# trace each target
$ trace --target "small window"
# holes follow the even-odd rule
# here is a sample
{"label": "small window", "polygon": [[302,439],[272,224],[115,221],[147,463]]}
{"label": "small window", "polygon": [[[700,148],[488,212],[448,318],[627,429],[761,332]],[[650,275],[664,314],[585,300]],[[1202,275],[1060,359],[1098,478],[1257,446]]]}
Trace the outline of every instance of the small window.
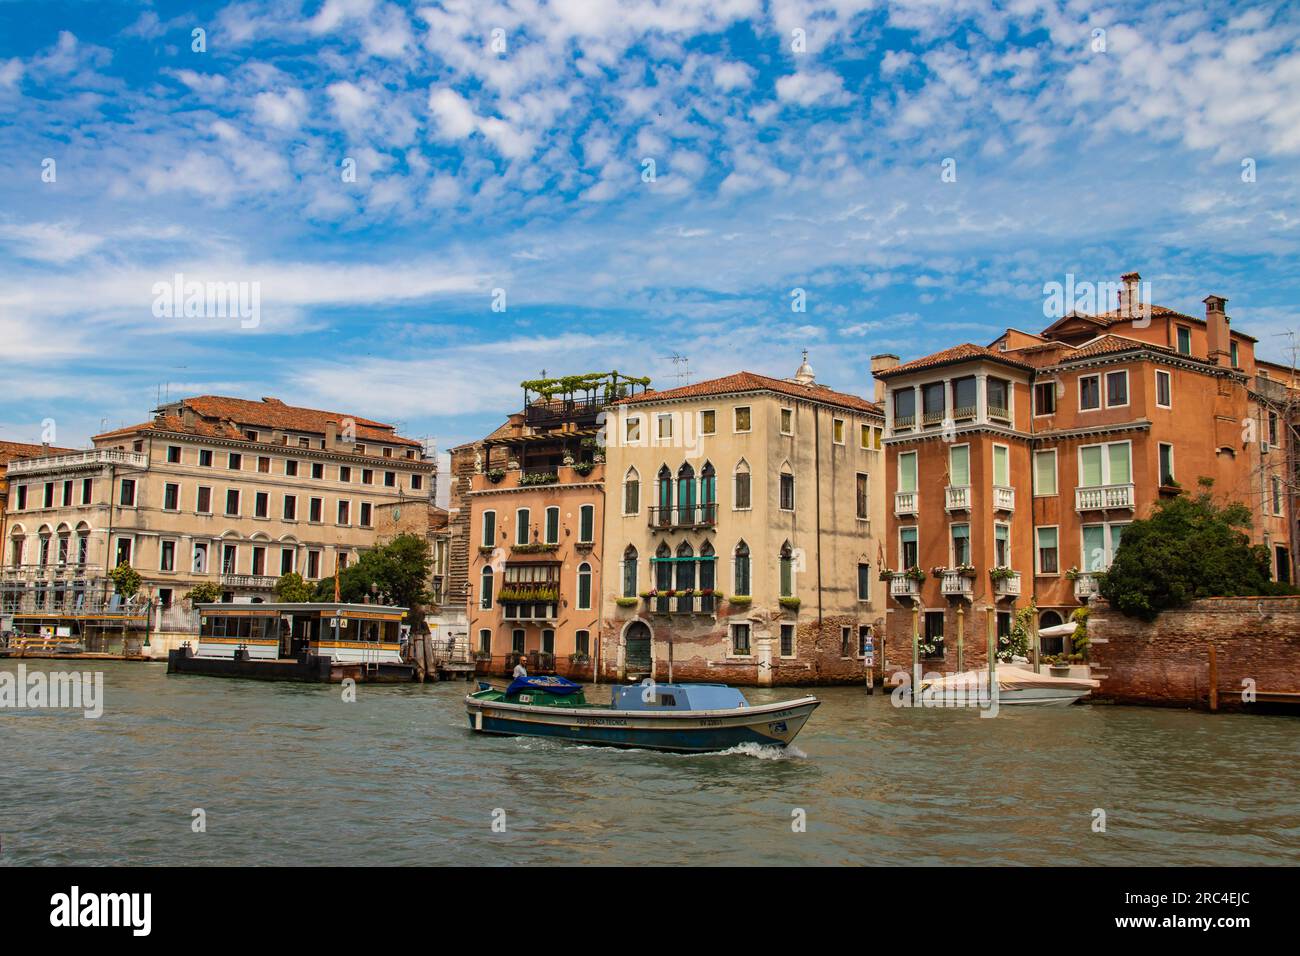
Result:
{"label": "small window", "polygon": [[[87,478],[82,480],[81,493],[81,504],[88,504],[92,503],[93,491],[93,479]],[[25,494],[25,488],[21,489]]]}
{"label": "small window", "polygon": [[734,408],[734,432],[749,432],[751,429],[751,409],[748,405]]}
{"label": "small window", "polygon": [[1173,461],[1173,444],[1159,443],[1159,479],[1162,486],[1169,487],[1175,484]]}
{"label": "small window", "polygon": [[780,630],[780,656],[785,657],[793,657],[795,654],[795,626],[792,624],[782,624]]}
{"label": "small window", "polygon": [[626,516],[639,514],[639,496],[640,486],[639,477],[633,469],[628,474],[624,483],[624,491],[623,512]]}
{"label": "small window", "polygon": [[320,523],[323,519],[323,499],[316,497],[309,498],[309,521],[315,523]]}
{"label": "small window", "polygon": [[283,508],[282,512],[284,520],[291,521],[296,520],[296,496],[290,495],[284,495]]}
{"label": "small window", "polygon": [[132,479],[122,479],[120,485],[120,494],[119,505],[127,507],[135,506],[136,501],[136,482]]}
{"label": "small window", "polygon": [[324,463],[314,462],[311,465],[311,478],[315,480],[321,480],[324,476]]}
{"label": "small window", "polygon": [[1157,406],[1165,408],[1171,408],[1171,375],[1168,371],[1156,370],[1155,374],[1156,402]]}
{"label": "small window", "polygon": [[700,433],[703,435],[712,435],[716,433],[716,412],[713,410],[705,410],[701,412],[700,425]]}
{"label": "small window", "polygon": [[579,513],[579,532],[578,539],[579,543],[589,544],[594,542],[594,505],[586,504],[580,506]]}
{"label": "small window", "polygon": [[225,511],[226,516],[239,516],[239,505],[240,491],[230,488],[227,492]]}
{"label": "small window", "polygon": [[167,447],[167,455],[166,459],[168,463],[181,463],[181,447],[179,446],[171,445]]}
{"label": "small window", "polygon": [[559,538],[560,512],[560,507],[552,506],[545,509],[545,544],[558,544]]}
{"label": "small window", "polygon": [[200,514],[211,514],[211,488],[201,486],[197,488],[196,505],[196,511]]}
{"label": "small window", "polygon": [[384,474],[384,487],[396,487],[396,473],[391,471],[386,471]]}
{"label": "small window", "polygon": [[1100,377],[1096,375],[1090,375],[1079,378],[1079,406],[1081,410],[1094,410],[1100,408]]}
{"label": "small window", "polygon": [[779,505],[781,510],[788,511],[795,511],[795,479],[792,473],[781,473],[779,480]]}
{"label": "small window", "polygon": [[179,500],[180,488],[179,484],[173,483],[167,483],[164,487],[164,510],[171,511],[175,511],[179,510]]}
{"label": "small window", "polygon": [[1232,367],[1235,368],[1239,367],[1239,349],[1238,344],[1235,340],[1230,342],[1230,362]]}
{"label": "small window", "polygon": [[1051,415],[1055,413],[1056,393],[1056,382],[1050,381],[1035,384],[1033,393],[1034,409],[1034,414],[1038,416]]}
{"label": "small window", "polygon": [[873,428],[867,424],[862,424],[860,427],[860,449],[871,449],[873,438],[872,434]]}
{"label": "small window", "polygon": [[1037,528],[1037,572],[1041,575],[1055,575],[1059,573],[1058,549],[1058,530],[1054,527]]}
{"label": "small window", "polygon": [[869,601],[871,598],[870,583],[870,564],[865,562],[860,562],[857,566],[857,599],[860,601]]}
{"label": "small window", "polygon": [[479,652],[483,655],[490,655],[491,651],[491,643],[492,631],[489,629],[480,629],[479,634]]}
{"label": "small window", "polygon": [[525,545],[529,543],[530,518],[530,509],[519,509],[516,513],[516,544]]}
{"label": "small window", "polygon": [[346,525],[350,524],[350,501],[346,500],[339,500],[337,504],[337,525]]}
{"label": "small window", "polygon": [[361,527],[369,529],[372,525],[372,505],[368,502],[362,502],[360,506],[360,511],[359,522]]}
{"label": "small window", "polygon": [[590,656],[590,635],[588,630],[577,630],[575,633],[575,653],[579,655],[586,656]]}
{"label": "small window", "polygon": [[350,483],[352,479],[352,470],[350,466],[339,466],[339,481],[343,483]]}
{"label": "small window", "polygon": [[255,495],[255,502],[254,517],[264,519],[269,517],[269,494],[265,492],[257,492]]}
{"label": "small window", "polygon": [[662,414],[657,416],[656,420],[657,424],[657,437],[661,440],[667,440],[672,438],[673,434],[673,416],[670,414]]}
{"label": "small window", "polygon": [[868,520],[870,516],[869,509],[869,475],[859,472],[856,476],[856,490],[855,499],[857,520]]}
{"label": "small window", "polygon": [[202,449],[199,452],[198,464],[202,467],[211,467],[213,464],[213,454],[212,450]]}
{"label": "small window", "polygon": [[1119,407],[1128,405],[1128,373],[1125,369],[1106,373],[1106,401],[1107,407]]}
{"label": "small window", "polygon": [[422,490],[422,475],[417,473],[410,476],[410,486],[412,490]]}
{"label": "small window", "polygon": [[734,500],[733,509],[738,510],[751,510],[751,476],[747,465],[742,462],[734,474]]}
{"label": "small window", "polygon": [[1192,350],[1191,343],[1191,333],[1190,328],[1180,325],[1177,329],[1177,351],[1184,355],[1191,355]]}
{"label": "small window", "polygon": [[633,444],[640,441],[640,427],[641,421],[639,417],[629,417],[625,423],[625,442],[628,444]]}
{"label": "small window", "polygon": [[1039,496],[1057,496],[1057,453],[1055,449],[1034,452],[1034,495]]}
{"label": "small window", "polygon": [[[783,407],[780,411],[780,430],[782,435],[792,435],[794,427],[794,414],[793,409]],[[739,425],[736,429],[739,430]]]}
{"label": "small window", "polygon": [[228,470],[242,470],[242,455],[237,453],[228,453]]}
{"label": "small window", "polygon": [[750,624],[745,624],[731,624],[732,654],[738,656],[750,656]]}
{"label": "small window", "polygon": [[845,421],[842,419],[833,419],[832,424],[832,440],[834,444],[845,445]]}
{"label": "small window", "polygon": [[285,459],[285,476],[294,477],[298,476],[299,470],[299,461],[292,459]]}
{"label": "small window", "polygon": [[482,524],[481,547],[485,547],[489,548],[495,546],[495,521],[496,517],[495,512],[487,511],[482,514]]}

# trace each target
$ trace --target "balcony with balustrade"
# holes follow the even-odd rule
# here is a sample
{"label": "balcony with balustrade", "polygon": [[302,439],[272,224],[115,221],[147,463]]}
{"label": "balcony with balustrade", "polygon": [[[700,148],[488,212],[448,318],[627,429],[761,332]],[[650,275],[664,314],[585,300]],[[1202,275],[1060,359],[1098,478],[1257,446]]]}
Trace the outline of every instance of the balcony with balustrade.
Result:
{"label": "balcony with balustrade", "polygon": [[1020,572],[1011,572],[1009,576],[1004,574],[994,574],[993,579],[993,591],[996,598],[1012,598],[1019,597],[1022,592],[1022,584]]}
{"label": "balcony with balustrade", "polygon": [[914,600],[919,599],[921,591],[921,581],[902,572],[896,572],[890,580],[890,596],[895,599],[906,600]]}
{"label": "balcony with balustrade", "polygon": [[274,576],[258,574],[246,574],[224,573],[220,577],[220,584],[223,589],[268,591],[272,590],[278,579]]}
{"label": "balcony with balustrade", "polygon": [[1135,500],[1135,487],[1133,483],[1102,485],[1076,488],[1076,511],[1081,512],[1114,509],[1133,509]]}
{"label": "balcony with balustrade", "polygon": [[970,485],[950,485],[945,488],[945,507],[947,512],[966,511],[970,509],[971,495]]}
{"label": "balcony with balustrade", "polygon": [[943,572],[941,579],[941,592],[946,597],[964,598],[969,601],[973,593],[973,580],[969,575],[953,570],[948,570]]}
{"label": "balcony with balustrade", "polygon": [[148,456],[143,453],[126,451],[113,448],[99,448],[85,451],[17,460],[9,463],[7,470],[10,478],[45,473],[96,468],[108,465],[144,469],[148,467]]}
{"label": "balcony with balustrade", "polygon": [[662,531],[668,531],[712,528],[717,524],[718,506],[714,501],[686,506],[653,506],[649,508],[648,523],[650,528]]}
{"label": "balcony with balustrade", "polygon": [[1074,593],[1077,600],[1083,603],[1096,596],[1099,592],[1099,586],[1096,576],[1092,573],[1080,571],[1074,581]]}
{"label": "balcony with balustrade", "polygon": [[895,505],[894,512],[897,517],[912,515],[917,515],[919,506],[919,495],[915,492],[897,492],[895,495]]}
{"label": "balcony with balustrade", "polygon": [[993,502],[995,510],[1009,512],[1013,512],[1015,508],[1015,491],[1014,487],[995,485],[993,488]]}

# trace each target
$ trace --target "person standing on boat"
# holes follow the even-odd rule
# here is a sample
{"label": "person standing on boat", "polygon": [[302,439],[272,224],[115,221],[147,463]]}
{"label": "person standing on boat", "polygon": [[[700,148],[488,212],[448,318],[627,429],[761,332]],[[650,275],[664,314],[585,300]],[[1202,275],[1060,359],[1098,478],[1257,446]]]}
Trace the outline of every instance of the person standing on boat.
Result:
{"label": "person standing on boat", "polygon": [[512,679],[526,678],[528,676],[526,668],[524,664],[524,659],[521,654],[512,672]]}

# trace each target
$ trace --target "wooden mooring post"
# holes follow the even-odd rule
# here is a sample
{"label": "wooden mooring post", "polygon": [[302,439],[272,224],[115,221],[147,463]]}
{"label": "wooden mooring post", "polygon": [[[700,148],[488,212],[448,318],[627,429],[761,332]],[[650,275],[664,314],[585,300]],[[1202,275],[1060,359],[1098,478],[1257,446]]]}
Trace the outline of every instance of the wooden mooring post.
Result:
{"label": "wooden mooring post", "polygon": [[1211,711],[1217,711],[1218,707],[1218,677],[1217,650],[1215,645],[1211,643],[1208,650],[1209,656],[1209,707]]}

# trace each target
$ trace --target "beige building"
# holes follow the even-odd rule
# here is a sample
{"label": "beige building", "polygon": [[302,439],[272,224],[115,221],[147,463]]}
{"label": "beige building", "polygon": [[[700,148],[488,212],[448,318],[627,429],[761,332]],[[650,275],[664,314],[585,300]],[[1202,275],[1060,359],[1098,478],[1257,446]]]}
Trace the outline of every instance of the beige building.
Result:
{"label": "beige building", "polygon": [[605,421],[607,506],[605,519],[601,673],[628,678],[647,675],[680,679],[766,685],[863,680],[865,647],[883,622],[885,592],[879,577],[879,536],[884,531],[882,413],[875,403],[818,385],[806,359],[792,379],[782,380],[746,372],[661,392],[650,392],[617,404]]}
{"label": "beige building", "polygon": [[[296,571],[309,581],[329,577],[377,541],[377,509],[406,501],[424,519],[436,467],[417,441],[397,435],[393,426],[363,418],[291,406],[271,397],[253,401],[205,395],[162,405],[148,422],[96,436],[93,449],[14,461],[9,468],[10,497],[0,585],[5,613],[87,610],[108,600],[107,571],[126,562],[143,576],[142,597],[154,603],[153,629],[182,631],[189,620],[181,599],[196,583],[215,582],[225,601],[270,601],[274,584],[283,572]],[[165,654],[169,641],[156,637],[151,644],[155,654]]]}

